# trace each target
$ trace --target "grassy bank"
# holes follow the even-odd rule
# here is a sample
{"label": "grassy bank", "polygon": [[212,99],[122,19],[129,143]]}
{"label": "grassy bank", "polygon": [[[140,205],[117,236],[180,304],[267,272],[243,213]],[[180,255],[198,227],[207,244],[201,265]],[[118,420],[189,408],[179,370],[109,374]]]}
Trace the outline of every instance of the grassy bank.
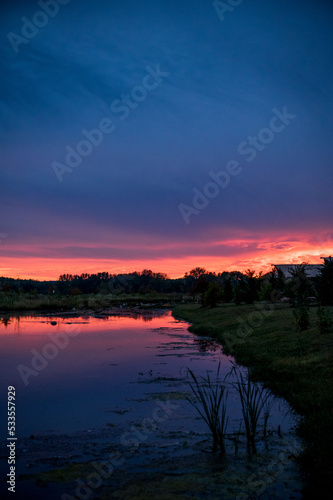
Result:
{"label": "grassy bank", "polygon": [[143,304],[164,304],[168,303],[173,304],[181,299],[180,294],[161,294],[155,293],[126,295],[104,294],[71,295],[67,296],[55,295],[31,294],[5,294],[0,292],[0,312],[46,311],[71,311],[74,307],[77,311],[88,310],[96,310],[125,304],[132,306]]}
{"label": "grassy bank", "polygon": [[333,451],[333,364],[332,356],[333,333],[320,333],[317,324],[317,307],[310,308],[311,327],[302,333],[295,328],[295,321],[292,309],[284,305],[233,305],[225,304],[212,309],[202,309],[196,305],[179,305],[173,309],[174,316],[185,319],[192,323],[190,330],[198,335],[210,335],[223,344],[226,353],[234,355],[238,363],[250,367],[255,378],[264,382],[277,394],[285,398],[297,412],[304,417],[299,430],[306,443],[306,449],[301,459],[301,465],[305,475],[307,486],[304,494],[305,498],[324,498],[324,492],[332,489]]}

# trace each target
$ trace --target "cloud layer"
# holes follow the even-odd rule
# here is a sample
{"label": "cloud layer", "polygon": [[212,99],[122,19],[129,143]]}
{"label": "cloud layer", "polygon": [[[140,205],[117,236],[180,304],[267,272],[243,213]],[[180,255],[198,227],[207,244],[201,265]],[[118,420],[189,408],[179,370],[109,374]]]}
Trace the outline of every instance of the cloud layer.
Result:
{"label": "cloud layer", "polygon": [[[2,146],[0,172],[2,185],[0,233],[9,234],[0,244],[0,274],[54,276],[62,267],[100,270],[101,265],[111,271],[149,264],[158,270],[181,274],[191,265],[222,266],[266,265],[273,256],[289,259],[304,256],[313,261],[329,252],[332,208],[332,74],[332,5],[328,2],[300,1],[245,1],[220,20],[211,2],[200,0],[178,2],[172,1],[77,2],[73,0],[59,6],[59,10],[36,34],[14,49],[12,32],[22,37],[26,19],[32,21],[41,9],[37,2],[15,1],[1,5],[0,30],[2,36],[0,97]],[[230,160],[238,161],[242,171],[201,209],[197,209],[192,198],[212,180],[209,174],[225,171]],[[68,147],[77,152],[80,142],[105,119],[112,121],[114,129],[70,171],[66,159]],[[294,117],[283,131],[266,136],[275,109],[282,111],[285,106]],[[168,77],[145,80],[148,66],[156,71],[157,65]],[[55,161],[68,167],[60,182],[52,166]],[[187,225],[179,208],[180,203],[194,209]],[[251,153],[241,154],[248,147],[254,147],[256,157],[250,162]],[[144,81],[149,82],[151,90],[142,91]],[[318,240],[326,242],[318,249]]]}

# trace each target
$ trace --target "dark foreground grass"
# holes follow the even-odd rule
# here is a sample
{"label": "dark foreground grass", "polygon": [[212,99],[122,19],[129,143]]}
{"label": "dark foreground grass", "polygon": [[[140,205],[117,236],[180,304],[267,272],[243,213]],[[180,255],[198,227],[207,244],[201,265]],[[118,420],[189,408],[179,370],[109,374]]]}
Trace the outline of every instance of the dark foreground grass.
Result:
{"label": "dark foreground grass", "polygon": [[[325,498],[328,491],[333,491],[333,360],[332,354],[333,332],[320,333],[317,323],[317,307],[311,307],[310,312],[311,325],[308,330],[301,332],[296,329],[292,308],[284,305],[235,305],[225,304],[212,309],[203,309],[196,305],[180,305],[175,307],[173,311],[174,316],[187,320],[192,323],[190,330],[198,335],[210,335],[223,344],[225,353],[234,355],[238,363],[248,366],[254,378],[263,382],[275,393],[285,398],[296,411],[304,417],[299,428],[299,433],[305,440],[306,448],[301,458],[301,464],[306,483],[304,498]],[[333,308],[329,308],[332,315]]]}

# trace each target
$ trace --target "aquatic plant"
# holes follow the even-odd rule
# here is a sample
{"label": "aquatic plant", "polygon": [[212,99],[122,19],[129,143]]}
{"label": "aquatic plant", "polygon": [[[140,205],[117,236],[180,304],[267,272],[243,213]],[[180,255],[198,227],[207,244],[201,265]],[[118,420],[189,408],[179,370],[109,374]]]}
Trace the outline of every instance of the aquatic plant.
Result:
{"label": "aquatic plant", "polygon": [[[186,398],[196,409],[208,426],[211,432],[213,439],[213,451],[219,450],[223,455],[225,452],[225,439],[227,435],[226,431],[228,422],[227,411],[227,387],[228,383],[236,390],[239,395],[240,399],[247,443],[248,452],[256,453],[256,445],[255,440],[260,419],[263,419],[263,435],[265,439],[267,435],[267,425],[274,397],[272,393],[261,385],[252,381],[249,375],[245,376],[236,364],[232,363],[232,368],[222,381],[220,379],[220,367],[221,363],[219,363],[214,381],[208,371],[206,376],[197,377],[191,369],[187,368],[187,374],[191,379],[189,385],[195,397],[194,402],[191,398]],[[237,453],[240,441],[242,423],[240,423],[239,428],[227,437],[234,442],[235,448],[235,453]],[[226,380],[234,375],[236,380],[229,382]]]}
{"label": "aquatic plant", "polygon": [[226,385],[219,379],[221,362],[219,363],[215,381],[212,380],[208,370],[206,376],[197,377],[191,369],[187,368],[187,373],[192,380],[189,385],[195,397],[195,402],[189,398],[187,399],[196,409],[208,426],[211,432],[213,439],[213,450],[215,453],[218,449],[223,454],[225,454],[225,437],[228,420],[227,413],[227,407],[226,403],[227,397]]}
{"label": "aquatic plant", "polygon": [[264,418],[263,437],[266,438],[267,436],[267,426],[270,413],[272,407],[273,401],[272,397],[270,398],[268,398],[265,404],[263,412],[264,412]]}
{"label": "aquatic plant", "polygon": [[269,416],[271,404],[269,404],[272,399],[272,393],[262,386],[252,381],[248,373],[246,378],[237,365],[233,363],[233,366],[227,377],[235,375],[237,381],[230,383],[237,391],[240,397],[243,418],[245,427],[248,451],[256,452],[255,438],[260,417],[261,417],[264,412],[264,435],[266,435],[267,423]]}
{"label": "aquatic plant", "polygon": [[233,442],[235,447],[235,454],[237,455],[238,450],[240,441],[241,434],[242,434],[241,430],[242,426],[242,422],[240,422],[238,430],[234,430],[230,437],[230,438]]}

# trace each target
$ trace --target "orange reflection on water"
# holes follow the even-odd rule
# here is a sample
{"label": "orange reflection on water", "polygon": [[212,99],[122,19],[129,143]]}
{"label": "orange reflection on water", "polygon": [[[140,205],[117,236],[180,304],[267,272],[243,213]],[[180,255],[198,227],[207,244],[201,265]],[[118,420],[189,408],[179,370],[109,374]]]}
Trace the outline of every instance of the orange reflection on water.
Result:
{"label": "orange reflection on water", "polygon": [[112,329],[116,326],[117,330],[123,330],[135,327],[136,330],[145,330],[149,322],[153,328],[159,328],[164,327],[167,317],[171,317],[171,312],[164,310],[146,310],[144,311],[139,311],[112,313],[105,313],[93,315],[84,315],[78,316],[72,313],[51,316],[25,315],[17,315],[13,316],[9,315],[0,318],[0,335],[24,334],[29,335],[43,335],[63,331],[70,328],[70,325],[76,325],[76,329],[85,332],[98,332]]}

